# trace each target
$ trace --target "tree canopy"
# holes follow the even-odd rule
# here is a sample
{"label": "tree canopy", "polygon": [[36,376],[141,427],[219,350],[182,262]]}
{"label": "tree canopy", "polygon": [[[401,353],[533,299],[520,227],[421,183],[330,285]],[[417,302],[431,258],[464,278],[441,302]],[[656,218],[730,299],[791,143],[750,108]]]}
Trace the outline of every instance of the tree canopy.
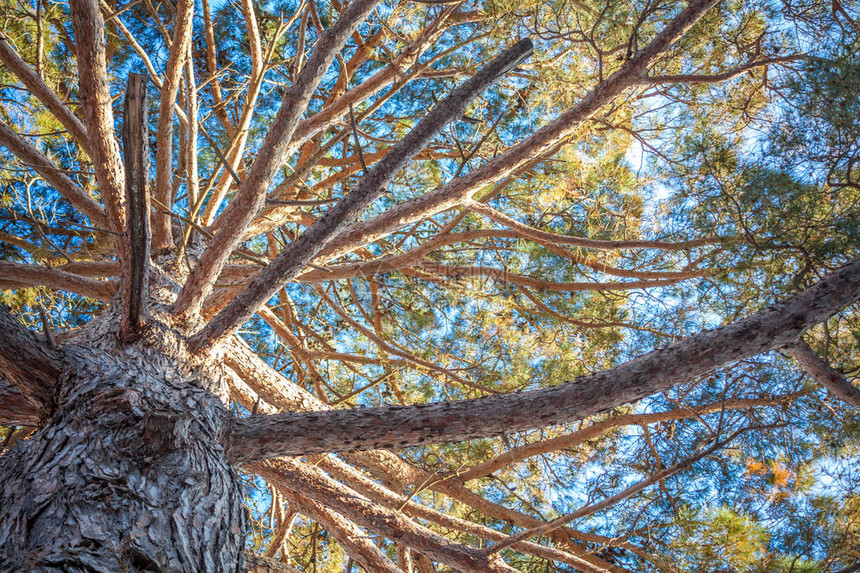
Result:
{"label": "tree canopy", "polygon": [[[860,367],[860,261],[860,3],[806,1],[498,0],[263,0],[5,0],[0,11],[0,302],[52,349],[110,316],[119,322],[118,340],[133,344],[153,322],[175,328],[189,353],[219,372],[233,417],[224,446],[227,458],[242,469],[248,536],[249,570],[354,571],[853,571],[860,559],[860,390],[853,382]],[[0,419],[5,455],[45,425],[52,401],[16,367],[12,347],[0,339]]]}

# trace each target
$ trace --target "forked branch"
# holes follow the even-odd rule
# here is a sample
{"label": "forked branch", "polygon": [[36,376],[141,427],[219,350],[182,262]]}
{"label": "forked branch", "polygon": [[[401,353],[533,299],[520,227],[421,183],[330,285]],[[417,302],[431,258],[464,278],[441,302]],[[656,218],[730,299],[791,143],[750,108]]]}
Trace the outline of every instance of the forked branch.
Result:
{"label": "forked branch", "polygon": [[645,72],[670,46],[676,42],[711,8],[716,4],[716,0],[693,0],[643,49],[620,68],[590,91],[575,105],[529,137],[465,175],[455,178],[431,192],[399,204],[378,215],[344,229],[320,254],[322,259],[329,260],[377,240],[398,229],[470,201],[480,190],[517,172],[537,157],[560,144],[573,134],[598,111],[627,89],[638,84]]}
{"label": "forked branch", "polygon": [[290,142],[300,119],[317,87],[337,54],[341,50],[352,33],[379,2],[379,0],[356,0],[350,2],[334,26],[321,36],[310,58],[292,86],[286,90],[280,108],[246,177],[242,182],[235,197],[216,221],[218,231],[194,268],[174,305],[174,311],[194,314],[198,312],[233,250],[239,243],[245,230],[264,206],[266,193],[275,175],[284,163]]}
{"label": "forked branch", "polygon": [[610,369],[551,388],[468,400],[403,407],[385,407],[348,410],[255,416],[236,421],[225,442],[228,454],[235,462],[242,463],[284,455],[353,451],[383,448],[400,448],[432,443],[441,443],[481,438],[572,421],[639,399],[742,359],[795,344],[803,332],[860,299],[860,257],[808,289],[766,310],[722,328],[698,334]]}
{"label": "forked branch", "polygon": [[497,79],[516,66],[531,54],[533,48],[531,40],[525,39],[509,48],[473,77],[454,90],[448,97],[436,106],[399,142],[377,163],[341,201],[285,248],[273,262],[259,273],[250,284],[238,295],[203,329],[188,341],[192,350],[198,350],[229,334],[252,316],[283,284],[292,279],[348,224],[352,222],[367,206],[383,193],[388,183],[408,161],[429,143],[447,124],[461,116],[469,102],[486,89]]}

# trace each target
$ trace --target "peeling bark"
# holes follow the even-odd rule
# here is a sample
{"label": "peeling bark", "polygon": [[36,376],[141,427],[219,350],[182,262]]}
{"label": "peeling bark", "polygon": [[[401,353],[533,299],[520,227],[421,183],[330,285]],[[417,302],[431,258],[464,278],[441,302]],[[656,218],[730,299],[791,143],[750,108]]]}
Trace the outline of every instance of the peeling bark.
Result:
{"label": "peeling bark", "polygon": [[[215,573],[243,571],[244,521],[241,491],[234,471],[225,460],[217,439],[228,413],[205,381],[177,369],[178,357],[131,347],[122,352],[70,344],[62,348],[63,363],[59,376],[57,411],[46,425],[3,457],[0,469],[0,560],[5,571],[203,571]],[[155,336],[164,337],[164,332],[151,333],[147,345],[152,348]]]}
{"label": "peeling bark", "polygon": [[[39,340],[14,317],[5,306],[0,305],[0,371],[3,379],[8,380],[24,401],[39,411],[41,416],[48,415],[54,405],[55,387],[63,367],[63,358],[60,352]],[[7,392],[11,397],[15,398],[15,393]]]}
{"label": "peeling bark", "polygon": [[132,72],[129,77],[125,103],[125,115],[123,125],[123,157],[125,169],[128,222],[124,238],[129,256],[122,262],[122,277],[120,289],[122,293],[124,310],[120,326],[122,339],[135,336],[143,324],[145,316],[150,263],[150,204],[148,192],[149,154],[149,137],[147,123],[146,94],[146,76]]}

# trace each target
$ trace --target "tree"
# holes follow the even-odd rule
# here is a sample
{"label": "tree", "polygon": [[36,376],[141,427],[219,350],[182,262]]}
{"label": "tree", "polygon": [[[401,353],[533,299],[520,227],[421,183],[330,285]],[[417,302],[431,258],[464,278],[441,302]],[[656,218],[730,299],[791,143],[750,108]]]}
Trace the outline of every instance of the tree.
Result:
{"label": "tree", "polygon": [[[368,571],[709,570],[708,555],[732,569],[793,570],[848,566],[859,554],[855,496],[813,495],[808,477],[829,449],[856,453],[860,392],[851,383],[860,282],[856,227],[856,91],[855,6],[720,5],[714,0],[630,3],[382,3],[378,1],[215,4],[36,0],[4,5],[1,145],[6,149],[0,236],[0,287],[9,291],[0,313],[0,422],[7,427],[0,467],[0,562],[3,570],[132,571],[352,570],[354,563]],[[268,523],[253,523],[242,503],[260,482],[271,487]],[[797,377],[797,366],[838,400]],[[636,174],[631,159],[638,145],[644,169]],[[669,196],[666,213],[653,208],[660,194]],[[265,542],[267,557],[247,553]],[[541,505],[567,509],[543,516]],[[576,491],[574,476],[592,476]]]}

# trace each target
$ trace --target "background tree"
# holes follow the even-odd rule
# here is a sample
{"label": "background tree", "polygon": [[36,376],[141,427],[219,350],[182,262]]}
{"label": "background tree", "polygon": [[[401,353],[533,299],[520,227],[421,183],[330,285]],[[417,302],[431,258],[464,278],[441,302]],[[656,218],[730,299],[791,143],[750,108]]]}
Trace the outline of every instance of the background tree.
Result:
{"label": "background tree", "polygon": [[833,571],[851,568],[860,558],[856,461],[860,391],[849,382],[856,369],[860,264],[857,259],[857,6],[848,3],[588,2],[209,2],[9,1],[2,5],[0,253],[0,417],[4,452],[0,460],[0,566],[3,570],[266,571]]}

